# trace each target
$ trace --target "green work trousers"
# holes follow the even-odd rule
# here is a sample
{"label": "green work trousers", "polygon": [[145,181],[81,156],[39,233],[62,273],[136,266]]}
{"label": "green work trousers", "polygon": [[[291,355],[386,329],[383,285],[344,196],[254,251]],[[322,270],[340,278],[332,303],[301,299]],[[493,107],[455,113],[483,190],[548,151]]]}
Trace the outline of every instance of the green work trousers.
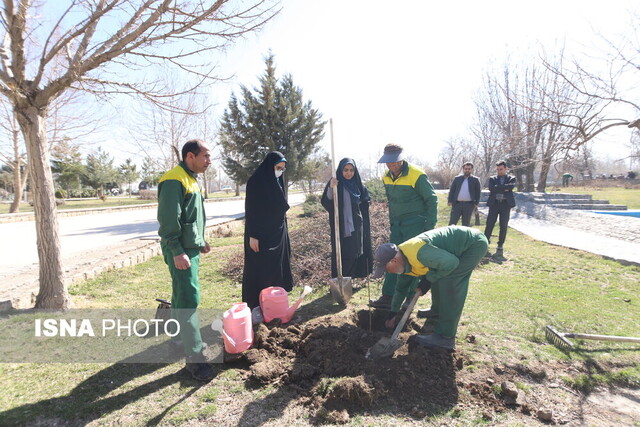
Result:
{"label": "green work trousers", "polygon": [[439,313],[439,317],[436,321],[435,332],[446,337],[454,337],[456,334],[459,320],[465,303],[468,290],[470,277],[472,272],[487,252],[488,242],[484,235],[478,235],[476,240],[459,258],[459,266],[448,275],[439,279],[432,287],[432,291],[433,309]]}
{"label": "green work trousers", "polygon": [[[390,242],[398,245],[424,232],[425,231],[424,219],[420,217],[421,218],[416,218],[416,221],[408,221],[400,223],[392,223],[390,237]],[[385,273],[385,276],[382,288],[382,295],[393,296],[395,292],[396,285],[398,281],[415,282],[407,289],[415,289],[420,278],[404,275]]]}
{"label": "green work trousers", "polygon": [[172,317],[180,324],[180,332],[177,337],[182,341],[185,355],[187,358],[199,356],[202,351],[202,338],[201,338],[199,317],[197,311],[200,300],[199,276],[199,265],[200,253],[199,249],[185,249],[185,252],[189,258],[191,263],[191,267],[185,270],[180,270],[175,267],[173,256],[167,248],[162,247],[164,259],[169,268],[172,280]]}

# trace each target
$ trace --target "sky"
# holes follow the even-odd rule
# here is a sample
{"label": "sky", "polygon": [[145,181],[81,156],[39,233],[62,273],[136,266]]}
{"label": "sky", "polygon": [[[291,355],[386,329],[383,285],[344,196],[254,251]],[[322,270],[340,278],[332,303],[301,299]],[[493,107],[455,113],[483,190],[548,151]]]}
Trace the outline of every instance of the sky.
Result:
{"label": "sky", "polygon": [[[234,75],[228,82],[216,84],[212,91],[215,113],[221,115],[233,90],[237,93],[240,84],[253,88],[264,70],[264,58],[270,50],[275,56],[277,74],[290,73],[309,101],[322,113],[325,120],[333,119],[336,157],[352,157],[371,166],[377,161],[385,144],[393,142],[403,145],[409,154],[433,164],[447,139],[469,136],[469,128],[474,112],[473,98],[488,70],[501,66],[507,56],[512,59],[529,58],[543,46],[552,50],[563,44],[569,54],[588,53],[595,55],[594,46],[601,43],[600,35],[611,38],[630,26],[631,10],[640,10],[635,1],[627,0],[500,1],[496,0],[444,2],[401,0],[395,2],[372,0],[281,0],[282,11],[258,33],[249,35],[226,51],[219,60],[219,73],[224,76]],[[623,145],[629,138],[625,135],[608,137],[606,154],[615,156],[624,152]],[[321,146],[330,154],[329,127]]]}

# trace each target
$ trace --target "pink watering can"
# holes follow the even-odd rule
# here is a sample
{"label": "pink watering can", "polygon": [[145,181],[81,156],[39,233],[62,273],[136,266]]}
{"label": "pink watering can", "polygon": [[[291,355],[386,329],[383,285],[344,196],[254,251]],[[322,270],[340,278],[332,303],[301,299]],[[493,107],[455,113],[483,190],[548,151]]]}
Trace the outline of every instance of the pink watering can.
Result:
{"label": "pink watering can", "polygon": [[253,343],[254,336],[253,331],[251,315],[251,311],[245,302],[232,304],[234,305],[223,314],[222,328],[221,332],[223,336],[225,349],[228,353],[233,354],[240,353],[248,349]]}
{"label": "pink watering can", "polygon": [[260,305],[263,317],[265,322],[269,322],[274,319],[279,318],[284,323],[288,323],[291,319],[304,298],[307,295],[312,291],[311,287],[305,286],[301,295],[294,305],[289,306],[289,303],[287,291],[280,287],[269,287],[262,290],[259,297]]}

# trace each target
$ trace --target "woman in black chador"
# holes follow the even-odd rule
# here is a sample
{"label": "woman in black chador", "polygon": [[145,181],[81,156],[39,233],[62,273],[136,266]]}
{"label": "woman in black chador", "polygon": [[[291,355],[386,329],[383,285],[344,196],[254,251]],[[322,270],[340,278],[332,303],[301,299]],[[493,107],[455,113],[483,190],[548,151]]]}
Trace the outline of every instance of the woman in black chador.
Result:
{"label": "woman in black chador", "polygon": [[333,178],[327,183],[321,201],[322,205],[329,213],[329,219],[331,230],[332,258],[332,277],[337,277],[335,238],[333,187],[337,184],[340,237],[342,265],[342,276],[347,277],[366,277],[372,272],[372,256],[369,211],[370,197],[367,189],[362,183],[354,159],[344,158],[340,162],[336,172],[337,179]]}
{"label": "woman in black chador", "polygon": [[259,294],[262,289],[272,286],[279,286],[290,292],[293,285],[290,263],[290,245],[286,217],[286,213],[289,208],[282,175],[286,167],[286,160],[280,152],[270,152],[249,179],[246,186],[245,208],[244,263],[242,294],[242,299],[251,309],[259,305]]}

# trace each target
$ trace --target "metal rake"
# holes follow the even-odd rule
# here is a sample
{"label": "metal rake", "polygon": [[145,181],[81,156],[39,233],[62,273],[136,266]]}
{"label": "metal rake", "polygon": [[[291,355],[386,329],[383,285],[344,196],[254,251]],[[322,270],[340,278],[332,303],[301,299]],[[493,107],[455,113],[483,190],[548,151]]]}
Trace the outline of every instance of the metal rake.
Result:
{"label": "metal rake", "polygon": [[553,326],[547,325],[545,329],[545,334],[548,340],[558,347],[567,347],[574,348],[574,343],[567,338],[594,340],[604,341],[625,342],[640,343],[640,338],[632,337],[615,336],[607,335],[584,334],[578,333],[565,333],[557,331]]}

